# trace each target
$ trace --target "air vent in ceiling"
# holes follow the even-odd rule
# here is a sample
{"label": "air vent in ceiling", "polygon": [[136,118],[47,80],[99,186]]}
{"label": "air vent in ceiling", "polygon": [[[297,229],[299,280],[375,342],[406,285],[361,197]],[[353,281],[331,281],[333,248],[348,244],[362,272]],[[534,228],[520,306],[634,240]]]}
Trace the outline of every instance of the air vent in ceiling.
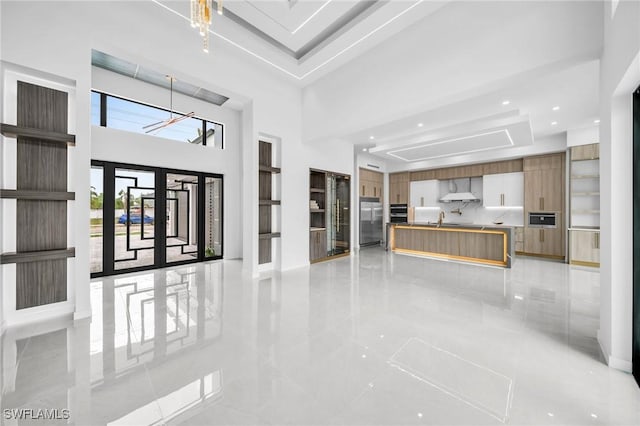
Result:
{"label": "air vent in ceiling", "polygon": [[[169,89],[170,83],[165,74],[148,69],[124,60],[96,50],[92,50],[92,65],[110,71],[132,78],[167,89]],[[191,97],[220,106],[224,104],[229,98],[208,90],[183,81],[178,80],[173,82],[173,91]]]}

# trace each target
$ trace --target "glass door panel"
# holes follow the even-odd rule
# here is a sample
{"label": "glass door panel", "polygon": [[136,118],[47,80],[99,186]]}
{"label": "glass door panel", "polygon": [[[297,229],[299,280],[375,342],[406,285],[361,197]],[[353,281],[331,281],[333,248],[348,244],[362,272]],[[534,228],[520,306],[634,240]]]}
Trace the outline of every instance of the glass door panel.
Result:
{"label": "glass door panel", "polygon": [[218,257],[222,255],[222,192],[222,179],[207,176],[205,179],[205,225],[204,234],[205,239],[204,246],[204,258],[210,258]]}
{"label": "glass door panel", "polygon": [[328,256],[338,255],[349,252],[350,248],[350,182],[348,176],[331,174],[327,174],[327,180],[326,185],[328,209],[326,213],[327,225],[327,242]]}
{"label": "glass door panel", "polygon": [[166,178],[166,262],[169,263],[193,260],[198,258],[198,176],[194,175],[167,173]]}
{"label": "glass door panel", "polygon": [[155,203],[155,173],[151,171],[145,171],[117,168],[115,172],[114,235],[114,270],[120,270],[155,265],[155,246],[154,230],[155,212],[153,207]]}
{"label": "glass door panel", "polygon": [[104,171],[103,167],[96,166],[92,166],[90,174],[90,231],[90,273],[99,273],[103,271],[103,223],[103,217],[104,211],[103,207],[104,195]]}
{"label": "glass door panel", "polygon": [[91,171],[91,195],[90,264],[92,277],[156,268],[172,265],[222,258],[223,248],[223,176],[211,174],[108,162],[93,160]]}
{"label": "glass door panel", "polygon": [[348,253],[350,249],[350,181],[348,176],[337,175],[335,176],[336,184],[336,209],[337,213],[336,236],[335,250],[334,254]]}

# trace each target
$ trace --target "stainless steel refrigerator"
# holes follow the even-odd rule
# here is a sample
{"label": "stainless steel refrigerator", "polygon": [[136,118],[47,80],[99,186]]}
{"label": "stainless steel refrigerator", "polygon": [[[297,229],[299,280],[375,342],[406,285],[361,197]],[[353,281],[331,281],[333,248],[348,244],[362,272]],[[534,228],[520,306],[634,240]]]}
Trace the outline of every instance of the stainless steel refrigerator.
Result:
{"label": "stainless steel refrigerator", "polygon": [[360,199],[360,246],[363,246],[379,244],[382,240],[383,230],[383,211],[382,204],[378,198],[362,197]]}

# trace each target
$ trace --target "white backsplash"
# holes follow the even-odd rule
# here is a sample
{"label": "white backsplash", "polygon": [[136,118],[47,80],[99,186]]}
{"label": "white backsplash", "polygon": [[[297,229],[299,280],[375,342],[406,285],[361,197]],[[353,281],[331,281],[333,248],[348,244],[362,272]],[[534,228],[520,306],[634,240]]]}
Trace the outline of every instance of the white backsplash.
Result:
{"label": "white backsplash", "polygon": [[[524,213],[523,208],[484,208],[482,201],[479,202],[461,202],[439,203],[439,207],[416,207],[414,222],[437,222],[440,211],[445,211],[445,217],[444,222],[450,222],[489,225],[501,220],[505,226],[524,226]],[[469,191],[481,199],[482,197],[482,178],[472,178],[471,180],[467,179],[456,179],[457,192],[462,192]],[[449,181],[439,181],[440,185],[440,198],[449,192]],[[455,210],[459,208],[462,212],[462,216],[450,211]]]}

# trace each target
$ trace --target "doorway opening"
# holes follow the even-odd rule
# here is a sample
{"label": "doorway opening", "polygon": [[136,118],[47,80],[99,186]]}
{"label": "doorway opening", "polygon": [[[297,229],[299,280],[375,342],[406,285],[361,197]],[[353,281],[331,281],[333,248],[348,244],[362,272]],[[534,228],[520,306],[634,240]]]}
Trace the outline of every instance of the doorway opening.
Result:
{"label": "doorway opening", "polygon": [[97,277],[223,258],[222,220],[223,198],[223,175],[93,160],[91,172],[91,218],[90,241],[91,277]]}

